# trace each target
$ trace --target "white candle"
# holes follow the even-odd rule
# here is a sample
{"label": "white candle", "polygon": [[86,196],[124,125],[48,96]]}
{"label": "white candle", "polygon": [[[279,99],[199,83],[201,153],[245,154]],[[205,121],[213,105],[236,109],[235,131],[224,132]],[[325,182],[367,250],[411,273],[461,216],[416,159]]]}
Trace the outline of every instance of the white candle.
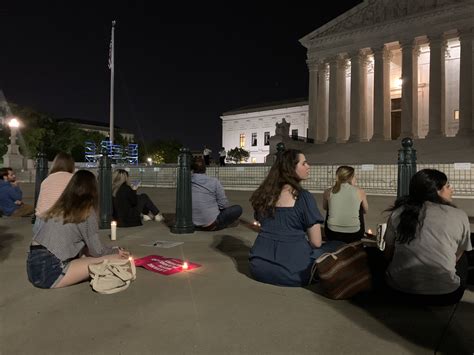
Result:
{"label": "white candle", "polygon": [[117,223],[116,221],[112,221],[111,224],[111,240],[116,240]]}

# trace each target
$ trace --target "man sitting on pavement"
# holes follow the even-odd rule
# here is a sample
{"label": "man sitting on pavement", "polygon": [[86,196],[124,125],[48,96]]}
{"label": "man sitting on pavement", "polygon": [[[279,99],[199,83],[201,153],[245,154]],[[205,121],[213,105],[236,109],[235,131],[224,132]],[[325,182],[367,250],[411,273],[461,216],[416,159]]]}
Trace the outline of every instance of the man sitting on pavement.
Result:
{"label": "man sitting on pavement", "polygon": [[0,168],[0,208],[5,216],[22,217],[31,216],[34,211],[34,206],[23,203],[22,198],[22,192],[20,188],[14,172],[10,167]]}
{"label": "man sitting on pavement", "polygon": [[197,230],[212,231],[219,230],[227,227],[238,220],[242,213],[242,208],[239,204],[230,206],[222,186],[218,179],[206,175],[206,166],[204,161],[198,158],[192,164],[191,168],[193,172],[191,179],[192,191],[192,214],[193,222]]}

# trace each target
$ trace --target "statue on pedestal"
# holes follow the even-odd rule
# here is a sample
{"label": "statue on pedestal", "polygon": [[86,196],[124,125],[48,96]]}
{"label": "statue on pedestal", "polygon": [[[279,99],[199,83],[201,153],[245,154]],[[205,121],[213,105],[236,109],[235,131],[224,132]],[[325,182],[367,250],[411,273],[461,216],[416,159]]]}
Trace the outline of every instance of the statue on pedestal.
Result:
{"label": "statue on pedestal", "polygon": [[275,135],[285,136],[289,136],[290,123],[289,123],[283,118],[281,123],[276,123]]}

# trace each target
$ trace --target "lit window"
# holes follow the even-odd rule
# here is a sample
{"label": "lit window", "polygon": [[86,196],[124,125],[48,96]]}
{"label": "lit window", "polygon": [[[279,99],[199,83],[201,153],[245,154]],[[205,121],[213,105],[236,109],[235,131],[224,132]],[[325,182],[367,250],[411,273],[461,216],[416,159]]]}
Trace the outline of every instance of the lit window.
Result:
{"label": "lit window", "polygon": [[240,135],[240,148],[246,147],[245,146],[245,135],[246,134],[242,133]]}
{"label": "lit window", "polygon": [[251,143],[252,141],[251,145],[253,146],[257,146],[257,133],[252,133],[252,138]]}
{"label": "lit window", "polygon": [[454,120],[459,120],[459,110],[454,110],[453,115]]}
{"label": "lit window", "polygon": [[264,145],[267,145],[265,146],[269,145],[270,133],[271,132],[264,132]]}

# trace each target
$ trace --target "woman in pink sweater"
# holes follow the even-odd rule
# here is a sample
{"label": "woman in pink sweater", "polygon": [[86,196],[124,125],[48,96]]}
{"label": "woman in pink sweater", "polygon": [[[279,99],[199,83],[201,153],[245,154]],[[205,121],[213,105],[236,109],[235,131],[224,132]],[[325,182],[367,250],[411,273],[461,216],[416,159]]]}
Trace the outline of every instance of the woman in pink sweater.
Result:
{"label": "woman in pink sweater", "polygon": [[75,169],[75,162],[71,155],[60,151],[55,157],[50,171],[48,176],[41,184],[40,190],[37,202],[36,211],[36,216],[40,218],[49,209],[50,209],[59,198],[65,189],[72,177]]}

